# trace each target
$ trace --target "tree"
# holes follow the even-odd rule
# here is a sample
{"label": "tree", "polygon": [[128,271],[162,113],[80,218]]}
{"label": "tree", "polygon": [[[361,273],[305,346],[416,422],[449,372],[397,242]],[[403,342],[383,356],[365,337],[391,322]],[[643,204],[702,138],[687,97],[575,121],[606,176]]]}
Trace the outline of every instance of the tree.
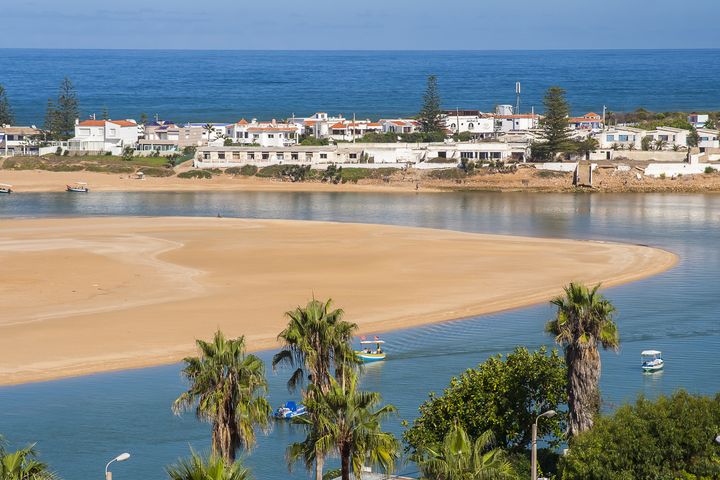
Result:
{"label": "tree", "polygon": [[545,107],[544,118],[542,122],[544,149],[549,159],[553,160],[558,153],[565,152],[571,145],[570,130],[568,122],[568,118],[570,111],[569,106],[564,96],[566,91],[560,87],[555,86],[549,88],[546,93],[543,102]]}
{"label": "tree", "polygon": [[208,144],[210,143],[211,139],[211,135],[215,133],[214,125],[212,123],[208,123],[203,126],[203,130],[205,130],[207,134],[207,138]]}
{"label": "tree", "polygon": [[8,99],[6,91],[3,85],[0,83],[0,126],[5,125],[10,125],[14,124],[14,114]]}
{"label": "tree", "polygon": [[57,100],[54,102],[49,98],[45,120],[45,128],[50,134],[53,139],[57,139],[64,140],[70,138],[74,133],[75,122],[79,115],[79,102],[75,90],[71,81],[66,77],[61,83]]}
{"label": "tree", "polygon": [[665,146],[667,145],[667,141],[659,138],[654,142],[654,146],[655,150],[659,151],[664,150]]}
{"label": "tree", "polygon": [[599,343],[603,348],[617,350],[620,344],[619,333],[612,316],[615,309],[611,302],[598,293],[600,283],[591,289],[579,283],[571,283],[564,288],[565,295],[552,300],[551,304],[557,307],[557,316],[546,324],[546,331],[554,335],[556,342],[564,347],[565,359],[567,370],[568,404],[569,411],[568,420],[568,433],[571,437],[592,428],[595,415],[599,412],[600,403],[599,382],[601,371],[601,361],[597,347]]}
{"label": "tree", "polygon": [[697,147],[699,143],[700,138],[696,128],[694,126],[691,128],[691,132],[687,135],[687,145],[690,147]]}
{"label": "tree", "polygon": [[[330,386],[334,366],[336,378],[346,381],[353,367],[359,363],[351,345],[351,340],[357,329],[356,324],[342,320],[344,313],[342,309],[332,309],[332,299],[323,302],[313,299],[304,307],[298,307],[292,311],[286,312],[286,316],[289,320],[288,326],[277,336],[283,347],[272,359],[273,370],[279,365],[286,365],[295,369],[287,383],[288,389],[293,391],[302,386],[306,378],[317,388],[305,392],[304,396],[308,399],[316,392],[327,392]],[[314,461],[316,468],[316,480],[322,480],[323,452],[314,452],[307,466]],[[311,431],[308,436],[318,436],[320,432]],[[309,418],[314,419],[311,411]]]}
{"label": "tree", "polygon": [[651,147],[652,143],[652,137],[650,136],[644,136],[641,140],[641,150],[644,151],[649,151]]}
{"label": "tree", "polygon": [[[341,459],[341,479],[349,480],[351,471],[359,478],[363,467],[367,461],[389,472],[393,470],[400,449],[399,442],[392,434],[382,431],[382,420],[396,411],[395,407],[389,404],[382,406],[380,393],[360,391],[357,387],[357,379],[354,375],[343,385],[331,377],[329,388],[322,391],[319,386],[310,385],[305,403],[310,415],[296,418],[294,422],[306,426],[310,432],[317,432],[311,438],[315,445],[315,452],[335,452]],[[308,450],[307,445],[304,441],[298,449],[303,452]]]}
{"label": "tree", "polygon": [[[404,434],[404,440],[410,453],[414,454],[429,446],[441,443],[445,435],[456,424],[463,428],[472,439],[477,439],[487,431],[492,433],[499,447],[517,452],[524,452],[531,440],[531,426],[538,414],[551,409],[558,411],[567,400],[566,377],[566,368],[563,360],[555,349],[548,355],[545,347],[533,353],[522,347],[518,347],[504,358],[500,355],[491,357],[474,369],[468,369],[459,377],[453,378],[440,397],[432,393],[419,409],[420,415]],[[564,413],[544,420],[539,425],[539,437],[552,435],[551,444],[556,444],[563,434]]]}
{"label": "tree", "polygon": [[237,461],[230,463],[221,457],[216,455],[212,455],[205,457],[200,455],[192,450],[190,458],[184,459],[180,459],[176,464],[166,467],[166,471],[170,480],[251,480],[252,476],[249,469],[243,466],[241,462]]}
{"label": "tree", "polygon": [[715,129],[717,128],[717,124],[715,120],[714,119],[709,117],[707,121],[703,124],[704,128],[709,129]]}
{"label": "tree", "polygon": [[456,423],[445,436],[442,442],[431,447],[423,448],[422,453],[416,460],[423,473],[423,477],[432,480],[464,480],[475,479],[492,480],[513,479],[517,478],[510,463],[501,449],[493,448],[494,441],[492,433],[488,430],[472,441],[465,430]]}
{"label": "tree", "polygon": [[643,480],[704,479],[720,478],[720,446],[715,441],[720,423],[720,394],[713,398],[691,395],[684,391],[678,391],[669,397],[661,396],[656,400],[652,401],[640,396],[634,405],[622,405],[611,416],[600,416],[592,429],[570,440],[569,455],[562,457],[559,465],[562,479],[592,480],[596,479]]}
{"label": "tree", "polygon": [[598,140],[589,136],[584,139],[576,142],[576,145],[574,146],[574,150],[581,154],[586,160],[589,160],[590,153],[595,152],[599,146]]}
{"label": "tree", "polygon": [[103,109],[101,115],[101,119],[104,120],[110,120],[109,112],[107,108],[108,107],[103,107]]}
{"label": "tree", "polygon": [[179,414],[195,406],[196,417],[212,424],[212,451],[229,463],[234,461],[237,450],[241,448],[250,449],[255,443],[255,427],[267,428],[271,411],[269,403],[263,395],[267,390],[267,383],[264,372],[264,363],[254,355],[246,355],[244,337],[227,340],[221,331],[217,331],[212,342],[196,341],[201,354],[199,357],[188,357],[184,359],[185,366],[182,373],[190,382],[190,388],[177,398],[172,406],[174,413]]}
{"label": "tree", "polygon": [[13,452],[6,451],[2,443],[2,437],[0,437],[0,480],[58,480],[59,478],[56,474],[49,469],[48,465],[37,460],[37,453],[33,445],[24,448]]}
{"label": "tree", "polygon": [[140,114],[140,124],[143,125],[147,124],[148,122],[148,118],[147,114],[143,112],[143,113]]}
{"label": "tree", "polygon": [[442,132],[444,128],[442,117],[441,103],[438,88],[436,75],[430,75],[427,79],[427,84],[426,91],[423,97],[423,104],[418,116],[421,131],[426,133],[435,132]]}

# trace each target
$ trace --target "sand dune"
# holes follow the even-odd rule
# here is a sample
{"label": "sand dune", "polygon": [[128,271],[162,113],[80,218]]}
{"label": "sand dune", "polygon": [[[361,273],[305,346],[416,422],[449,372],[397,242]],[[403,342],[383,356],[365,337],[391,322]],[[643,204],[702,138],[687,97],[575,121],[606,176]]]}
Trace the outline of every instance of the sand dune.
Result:
{"label": "sand dune", "polygon": [[346,318],[359,324],[363,332],[375,332],[501,310],[547,300],[569,281],[602,282],[607,286],[635,280],[670,268],[677,261],[675,255],[653,248],[620,244],[470,234],[450,231],[358,224],[206,218],[112,218],[4,220],[0,232],[0,261],[3,267],[0,291],[0,385],[174,362],[194,351],[194,338],[208,338],[217,327],[234,336],[244,334],[251,349],[271,348],[286,322],[283,313],[315,295],[318,299],[330,296],[346,311]]}

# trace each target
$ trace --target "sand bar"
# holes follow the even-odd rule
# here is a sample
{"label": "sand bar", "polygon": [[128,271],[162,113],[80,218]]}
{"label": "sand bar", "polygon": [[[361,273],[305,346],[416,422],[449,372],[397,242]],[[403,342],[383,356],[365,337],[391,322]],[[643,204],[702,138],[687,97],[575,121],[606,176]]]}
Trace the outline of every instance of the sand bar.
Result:
{"label": "sand bar", "polygon": [[471,234],[451,231],[361,224],[215,218],[112,218],[3,220],[0,235],[0,312],[0,384],[22,383],[97,372],[171,363],[194,351],[194,338],[208,338],[217,327],[234,336],[244,334],[252,350],[276,347],[276,336],[286,323],[283,313],[315,295],[318,299],[330,296],[346,311],[346,318],[359,324],[363,332],[371,333],[502,310],[545,301],[558,293],[568,281],[602,282],[608,286],[636,280],[671,268],[677,256],[662,250],[636,245]]}

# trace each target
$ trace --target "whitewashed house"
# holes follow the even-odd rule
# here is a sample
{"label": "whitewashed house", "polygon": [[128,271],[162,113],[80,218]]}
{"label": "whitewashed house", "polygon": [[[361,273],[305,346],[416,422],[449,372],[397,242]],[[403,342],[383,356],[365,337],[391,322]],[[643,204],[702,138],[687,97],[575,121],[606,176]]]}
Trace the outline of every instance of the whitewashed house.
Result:
{"label": "whitewashed house", "polygon": [[697,131],[699,139],[698,144],[701,152],[704,152],[708,149],[716,149],[720,148],[720,131],[711,129],[699,128],[698,127]]}
{"label": "whitewashed house", "polygon": [[642,144],[642,139],[648,132],[639,128],[614,126],[592,135],[598,142],[598,147],[602,150],[613,149],[636,150],[641,150]]}
{"label": "whitewashed house", "polygon": [[337,116],[330,116],[325,112],[318,112],[309,117],[295,117],[288,119],[288,123],[300,126],[300,135],[319,138],[329,138],[331,131],[331,126],[339,122],[344,122],[345,118],[341,115]]}
{"label": "whitewashed house", "polygon": [[381,124],[383,133],[409,134],[419,131],[419,123],[413,119],[380,119],[379,122]]}
{"label": "whitewashed house", "polygon": [[495,122],[495,130],[499,132],[528,131],[539,128],[540,115],[536,114],[497,114],[494,116]]}
{"label": "whitewashed house", "polygon": [[671,127],[657,127],[655,130],[647,131],[646,136],[652,137],[653,147],[656,148],[659,143],[663,143],[663,150],[672,150],[673,148],[680,147],[684,148],[687,147],[687,137],[690,132],[688,130]]}
{"label": "whitewashed house", "polygon": [[239,145],[258,144],[265,147],[272,146],[284,147],[296,144],[303,128],[300,124],[288,123],[279,123],[274,119],[269,122],[258,122],[255,118],[249,122],[242,118],[240,121],[228,127],[227,136],[233,143]]}
{"label": "whitewashed house", "polygon": [[477,110],[456,110],[454,111],[446,111],[443,116],[443,120],[446,130],[454,134],[457,133],[467,132],[475,134],[481,137],[495,133],[495,125],[494,116],[490,114],[486,114]]}
{"label": "whitewashed house", "polygon": [[18,155],[37,154],[38,149],[36,140],[43,133],[34,126],[18,126],[2,125],[0,128],[0,154],[5,156]]}
{"label": "whitewashed house", "polygon": [[687,120],[690,124],[696,128],[703,128],[709,119],[709,114],[700,114],[693,112],[687,116]]}
{"label": "whitewashed house", "polygon": [[369,133],[382,133],[383,129],[381,123],[377,122],[373,122],[369,120],[343,121],[337,122],[330,126],[330,132],[329,137],[337,141],[352,141]]}
{"label": "whitewashed house", "polygon": [[75,132],[75,136],[68,141],[68,149],[72,152],[109,152],[114,155],[121,155],[125,147],[130,147],[135,148],[139,137],[139,132],[137,123],[133,120],[86,120],[81,122],[76,119]]}
{"label": "whitewashed house", "polygon": [[603,126],[602,118],[598,113],[590,112],[578,117],[572,117],[568,118],[569,127],[573,130],[596,131],[602,130]]}

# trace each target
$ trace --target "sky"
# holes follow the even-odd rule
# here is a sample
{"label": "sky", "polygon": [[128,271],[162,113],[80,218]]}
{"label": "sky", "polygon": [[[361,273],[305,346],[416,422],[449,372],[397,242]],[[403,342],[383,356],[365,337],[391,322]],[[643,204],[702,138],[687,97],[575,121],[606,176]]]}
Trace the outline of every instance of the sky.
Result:
{"label": "sky", "polygon": [[604,0],[597,2],[586,0],[276,0],[175,0],[160,2],[141,0],[0,0],[0,13],[3,17],[0,48],[242,49],[359,50],[439,50],[699,48],[720,48],[720,29],[716,25],[720,12],[720,0]]}

